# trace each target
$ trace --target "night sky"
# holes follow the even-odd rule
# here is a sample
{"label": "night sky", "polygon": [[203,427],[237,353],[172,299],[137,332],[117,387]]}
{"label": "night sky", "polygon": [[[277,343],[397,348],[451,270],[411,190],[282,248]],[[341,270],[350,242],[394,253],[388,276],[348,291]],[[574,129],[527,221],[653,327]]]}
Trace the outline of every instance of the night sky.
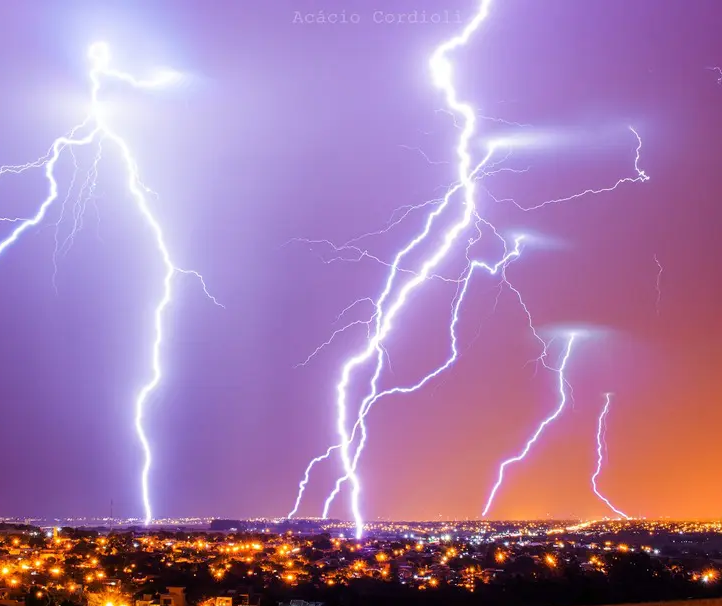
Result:
{"label": "night sky", "polygon": [[[155,457],[151,481],[155,515],[277,516],[288,513],[307,462],[335,441],[334,387],[345,356],[364,346],[364,327],[351,328],[305,367],[293,368],[343,324],[334,319],[354,299],[379,296],[387,269],[373,261],[323,264],[334,255],[327,246],[293,242],[296,237],[341,242],[384,226],[395,208],[439,197],[455,176],[453,149],[458,132],[431,80],[427,61],[435,46],[462,27],[458,24],[376,24],[368,0],[294,0],[59,2],[7,1],[0,4],[0,165],[33,161],[87,111],[86,48],[99,38],[109,42],[117,66],[140,74],[157,66],[171,66],[189,75],[169,92],[148,94],[112,88],[112,123],[126,136],[139,161],[144,182],[160,195],[153,204],[178,265],[199,270],[226,310],[211,305],[191,277],[178,277],[163,350],[164,380],[148,406],[147,425]],[[539,440],[528,460],[509,469],[491,518],[609,515],[588,484],[596,461],[594,433],[606,392],[614,392],[607,430],[608,456],[598,484],[615,505],[633,516],[709,517],[722,515],[720,366],[722,362],[720,197],[722,189],[722,88],[710,66],[722,64],[722,4],[717,0],[495,0],[491,15],[467,49],[454,55],[459,93],[483,114],[533,126],[523,129],[481,119],[474,153],[484,154],[483,137],[528,132],[544,144],[515,152],[505,166],[529,171],[491,176],[479,187],[478,209],[505,234],[535,234],[507,276],[522,293],[542,337],[549,339],[568,327],[587,327],[567,368],[575,400]],[[0,257],[0,412],[0,516],[108,515],[142,516],[139,482],[142,454],[133,427],[133,397],[148,378],[153,310],[164,273],[149,233],[125,189],[118,156],[109,150],[81,231],[67,254],[59,256],[55,290],[52,259],[58,210]],[[460,360],[422,393],[380,400],[369,417],[370,439],[362,462],[363,510],[368,518],[423,519],[479,517],[501,460],[518,452],[539,421],[556,406],[555,375],[526,363],[539,353],[516,299],[494,279],[479,273],[470,288],[459,327]],[[391,366],[381,379],[385,387],[413,382],[444,360],[449,353],[448,320],[456,285],[432,280],[415,293],[387,343]],[[43,200],[46,184],[39,170],[0,178],[2,216],[26,216]],[[503,198],[528,206],[634,176],[635,140],[627,126],[635,126],[643,141],[640,164],[651,180],[526,213]],[[420,229],[422,213],[387,234],[362,241],[362,247],[386,261]],[[447,10],[471,19],[478,0],[395,0],[379,3],[388,12]],[[335,459],[316,469],[300,514],[315,517],[340,467]],[[359,24],[293,24],[294,15],[320,10],[360,14]],[[340,499],[330,513],[348,518],[347,500]],[[439,268],[444,275],[458,274],[458,258]],[[549,350],[555,364],[563,342],[557,338]],[[347,320],[362,319],[369,307],[359,306]],[[658,303],[656,257],[663,268]],[[481,248],[494,261],[499,250]],[[60,173],[68,186],[67,159]],[[0,222],[3,238],[13,226]]]}

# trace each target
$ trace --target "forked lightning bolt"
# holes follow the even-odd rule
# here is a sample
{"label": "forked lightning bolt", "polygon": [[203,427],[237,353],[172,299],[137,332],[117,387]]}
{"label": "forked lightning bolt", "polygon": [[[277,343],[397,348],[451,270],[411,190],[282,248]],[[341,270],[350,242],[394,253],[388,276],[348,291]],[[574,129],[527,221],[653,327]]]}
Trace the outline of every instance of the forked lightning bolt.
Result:
{"label": "forked lightning bolt", "polygon": [[[450,329],[451,355],[442,365],[432,371],[415,384],[408,387],[397,387],[385,390],[364,401],[357,420],[350,437],[350,443],[354,442],[356,430],[361,429],[361,437],[352,462],[351,469],[354,474],[367,439],[367,434],[364,420],[374,403],[386,396],[396,394],[408,394],[418,390],[452,366],[459,355],[456,328],[458,323],[460,310],[473,274],[476,269],[483,269],[492,275],[503,272],[510,263],[521,254],[521,243],[524,237],[520,236],[516,239],[514,248],[505,254],[497,264],[492,266],[480,261],[471,261],[468,266],[457,293],[453,307]],[[351,474],[347,474],[338,479],[333,490],[324,504],[323,517],[327,518],[331,504],[340,491],[344,482],[348,481]],[[518,294],[504,276],[502,281]],[[544,350],[539,359],[543,359],[545,352]],[[472,239],[471,244],[476,241]]]}
{"label": "forked lightning bolt", "polygon": [[495,497],[503,482],[505,471],[508,466],[521,461],[528,455],[531,449],[549,424],[562,414],[568,400],[567,393],[567,382],[565,376],[566,366],[571,354],[576,335],[573,333],[568,337],[566,347],[560,364],[557,372],[558,376],[558,394],[559,400],[556,409],[546,418],[541,423],[526,444],[521,453],[502,462],[499,468],[497,480],[492,489],[483,511],[483,515],[486,516],[493,504]]}
{"label": "forked lightning bolt", "polygon": [[[514,248],[506,253],[496,265],[491,265],[478,261],[471,261],[467,266],[464,277],[459,281],[459,289],[453,306],[450,327],[451,355],[444,363],[412,386],[394,388],[383,391],[365,399],[348,441],[353,443],[359,430],[361,431],[360,443],[355,453],[351,466],[352,473],[355,473],[367,436],[364,420],[374,404],[383,397],[399,393],[406,394],[419,390],[429,382],[447,369],[455,362],[459,355],[456,328],[459,318],[460,309],[465,297],[472,276],[476,269],[482,269],[493,275],[504,271],[508,264],[520,255],[523,236],[516,237]],[[299,490],[293,510],[289,514],[289,518],[297,513],[305,488],[308,483],[311,470],[316,464],[326,459],[336,450],[342,447],[340,443],[332,446],[323,454],[313,459],[305,471],[304,478],[299,486]],[[347,474],[337,480],[335,487],[325,503],[322,516],[326,519],[331,504],[339,492],[343,483],[350,479],[351,474]],[[470,245],[476,241],[472,240]],[[505,277],[504,281],[508,284]]]}
{"label": "forked lightning bolt", "polygon": [[[492,140],[487,143],[485,156],[477,163],[472,162],[471,141],[476,135],[477,114],[470,105],[459,100],[455,86],[453,67],[448,55],[466,44],[488,16],[492,0],[481,0],[477,12],[461,33],[440,45],[431,56],[430,65],[433,83],[442,93],[447,106],[443,111],[451,114],[460,133],[455,150],[457,181],[440,200],[399,208],[384,229],[357,237],[338,247],[325,240],[319,241],[331,247],[341,261],[344,251],[354,255],[350,260],[372,259],[390,269],[379,297],[360,299],[346,308],[339,318],[360,303],[370,304],[373,311],[369,319],[354,321],[335,331],[329,339],[312,353],[302,365],[309,361],[338,335],[355,325],[365,325],[368,332],[366,346],[344,362],[336,389],[336,405],[338,442],[310,462],[304,473],[290,517],[297,514],[314,466],[338,451],[344,469],[325,503],[323,514],[326,518],[331,504],[345,482],[351,484],[351,507],[357,538],[363,534],[363,520],[359,503],[361,489],[357,466],[367,439],[365,419],[374,404],[386,395],[416,392],[453,365],[459,355],[456,330],[461,307],[475,270],[484,269],[488,274],[501,276],[501,287],[506,286],[515,296],[527,317],[530,330],[542,349],[536,361],[559,375],[560,403],[556,413],[546,420],[528,444],[522,458],[547,425],[561,413],[567,398],[564,372],[575,337],[570,335],[560,368],[552,368],[546,362],[548,345],[538,334],[520,291],[508,281],[507,272],[509,264],[520,256],[523,236],[515,238],[513,247],[502,237],[495,227],[481,217],[475,204],[477,180],[505,171],[525,172],[496,166],[507,159],[517,142],[509,139]],[[449,330],[451,351],[445,362],[412,385],[379,390],[379,382],[386,357],[384,343],[412,292],[432,278],[458,285],[452,305]],[[388,262],[356,246],[362,239],[388,232],[412,213],[431,207],[420,232]],[[367,392],[359,404],[356,421],[349,432],[349,386],[357,370],[369,363],[373,364]],[[550,204],[572,200],[582,196],[612,191],[624,183],[647,181],[648,177],[638,166],[641,143],[638,133],[631,129],[637,140],[634,176],[620,179],[610,187],[592,189],[522,209],[535,210]],[[488,230],[502,243],[503,253],[497,263],[487,263],[470,258],[472,246],[481,239],[482,230]],[[466,267],[458,278],[448,278],[435,273],[442,262],[463,242],[462,235],[473,226],[475,233],[465,241]],[[409,266],[410,253],[432,238],[439,243],[428,252],[415,270]],[[457,212],[459,216],[439,235],[433,231],[439,216]],[[503,471],[512,460],[502,463],[499,479],[485,508],[486,514],[503,478]],[[501,158],[494,159],[501,149]]]}
{"label": "forked lightning bolt", "polygon": [[605,404],[601,413],[598,419],[596,440],[597,442],[597,463],[595,471],[591,478],[591,482],[594,493],[613,511],[618,515],[626,519],[630,519],[629,516],[612,505],[610,501],[599,492],[597,484],[597,479],[601,472],[603,462],[606,452],[606,418],[609,412],[611,401],[611,394],[607,393],[605,396]]}
{"label": "forked lightning bolt", "polygon": [[[375,304],[375,326],[365,349],[349,359],[343,367],[337,389],[337,429],[340,439],[340,452],[345,474],[352,484],[352,510],[357,536],[361,537],[363,530],[363,520],[359,508],[360,483],[352,464],[350,452],[351,440],[347,425],[347,410],[348,388],[354,370],[375,356],[376,362],[369,393],[359,407],[359,419],[363,428],[363,411],[377,394],[377,385],[384,359],[382,341],[392,328],[392,322],[403,307],[410,293],[425,281],[429,274],[446,256],[464,229],[468,227],[475,215],[473,170],[469,148],[469,142],[475,131],[476,116],[472,107],[459,101],[452,80],[452,67],[447,57],[450,51],[465,44],[487,16],[491,0],[483,0],[479,11],[462,33],[439,47],[431,58],[431,67],[434,83],[444,94],[448,106],[457,113],[463,115],[465,121],[456,150],[458,161],[458,185],[449,190],[441,203],[428,217],[423,231],[396,255],[384,289]],[[447,230],[440,245],[424,262],[418,272],[403,285],[390,303],[386,307],[401,261],[427,237],[435,220],[449,204],[453,194],[460,190],[463,194],[464,206],[461,218]],[[495,150],[491,146],[482,164],[486,164]]]}
{"label": "forked lightning bolt", "polygon": [[111,128],[105,108],[99,97],[103,79],[117,80],[138,89],[155,89],[172,84],[179,76],[173,72],[164,72],[154,79],[140,80],[129,74],[111,68],[109,48],[105,43],[96,43],[89,48],[90,70],[90,112],[83,122],[71,130],[68,135],[57,138],[44,156],[33,162],[22,165],[0,167],[0,173],[21,173],[34,168],[43,168],[49,185],[48,194],[34,215],[28,218],[9,218],[4,220],[18,223],[12,232],[0,242],[0,255],[16,242],[24,233],[42,222],[59,195],[59,188],[55,173],[55,167],[63,151],[67,149],[72,154],[75,171],[68,194],[62,203],[59,223],[62,219],[67,199],[72,190],[78,167],[73,148],[97,145],[94,162],[81,189],[73,215],[73,224],[70,235],[61,243],[56,232],[55,243],[53,285],[57,268],[57,255],[68,248],[81,226],[84,200],[92,195],[105,141],[115,145],[121,154],[127,175],[127,185],[140,213],[155,238],[155,244],[164,268],[162,296],[154,311],[154,333],[151,344],[151,376],[140,390],[135,400],[135,427],[144,455],[144,463],[141,475],[141,486],[145,525],[153,520],[149,486],[149,475],[152,463],[152,453],[143,422],[147,400],[162,380],[161,351],[163,339],[163,316],[172,299],[172,281],[177,273],[192,275],[200,281],[204,292],[215,304],[220,305],[208,292],[202,276],[197,272],[180,268],[172,261],[161,226],[155,217],[148,203],[148,196],[153,193],[141,182],[136,162],[126,142]]}

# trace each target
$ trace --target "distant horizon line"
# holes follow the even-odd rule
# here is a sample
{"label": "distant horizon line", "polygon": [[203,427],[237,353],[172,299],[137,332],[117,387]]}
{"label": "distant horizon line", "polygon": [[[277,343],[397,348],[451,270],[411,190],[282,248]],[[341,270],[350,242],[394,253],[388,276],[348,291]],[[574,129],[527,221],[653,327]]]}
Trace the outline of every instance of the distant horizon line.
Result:
{"label": "distant horizon line", "polygon": [[[378,518],[364,522],[370,525],[378,523],[413,523],[436,524],[465,522],[496,523],[527,523],[532,522],[555,523],[566,523],[571,522],[583,524],[589,524],[614,521],[626,521],[618,517],[608,516],[600,518],[592,519],[554,517],[504,518],[488,519],[479,517],[418,519],[406,518]],[[220,520],[226,521],[279,523],[281,522],[298,523],[308,522],[353,524],[353,521],[339,518],[301,517],[288,518],[284,516],[268,517],[197,516],[170,516],[151,520],[151,525],[174,523],[207,523]],[[137,523],[144,526],[142,517],[80,516],[59,517],[47,516],[0,516],[0,523],[26,523],[32,521],[50,521],[61,522],[80,521]],[[704,517],[691,517],[679,518],[668,516],[650,517],[632,517],[627,521],[704,522],[722,522],[722,518]]]}

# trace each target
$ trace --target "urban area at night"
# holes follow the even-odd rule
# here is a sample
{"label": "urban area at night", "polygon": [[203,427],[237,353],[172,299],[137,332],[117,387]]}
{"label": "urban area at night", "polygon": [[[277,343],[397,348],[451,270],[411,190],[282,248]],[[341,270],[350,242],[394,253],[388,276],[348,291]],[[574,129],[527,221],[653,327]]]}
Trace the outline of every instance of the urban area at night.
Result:
{"label": "urban area at night", "polygon": [[722,606],[722,320],[722,0],[0,0],[0,362],[0,606]]}
{"label": "urban area at night", "polygon": [[86,598],[91,605],[184,606],[189,603],[220,606],[235,604],[295,603],[458,604],[574,603],[700,598],[719,595],[719,572],[722,561],[722,523],[653,521],[535,522],[379,522],[368,524],[363,540],[352,539],[353,525],[335,521],[233,520],[158,520],[156,529],[121,527],[124,520],[65,520],[98,526],[50,527],[5,523],[2,527],[0,569],[8,606],[10,594],[25,595],[26,603],[41,606],[51,603],[72,604]]}

